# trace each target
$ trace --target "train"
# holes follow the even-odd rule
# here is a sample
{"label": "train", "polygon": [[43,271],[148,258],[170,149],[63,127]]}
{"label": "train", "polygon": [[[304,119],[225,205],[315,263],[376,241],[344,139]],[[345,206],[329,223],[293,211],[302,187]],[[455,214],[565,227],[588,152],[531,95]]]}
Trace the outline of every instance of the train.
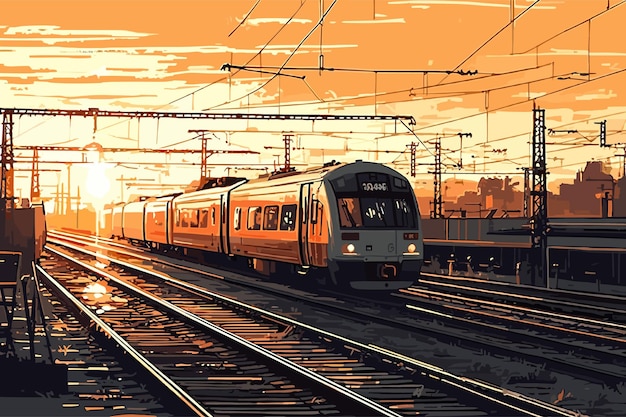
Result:
{"label": "train", "polygon": [[262,175],[254,179],[226,177],[212,179],[199,190],[143,199],[113,206],[110,217],[112,236],[159,252],[200,253],[208,260],[218,258],[243,263],[264,276],[284,275],[311,277],[331,286],[348,287],[359,290],[389,290],[407,287],[417,281],[424,260],[420,213],[414,191],[406,177],[391,168],[379,163],[357,160],[351,163],[331,162],[302,171],[291,170]]}

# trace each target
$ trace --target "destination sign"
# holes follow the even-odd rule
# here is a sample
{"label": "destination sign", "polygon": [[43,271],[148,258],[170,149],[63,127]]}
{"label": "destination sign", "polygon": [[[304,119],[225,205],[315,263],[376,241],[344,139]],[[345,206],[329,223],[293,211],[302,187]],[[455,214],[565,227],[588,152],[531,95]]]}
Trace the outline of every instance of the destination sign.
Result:
{"label": "destination sign", "polygon": [[362,182],[361,185],[363,191],[388,191],[388,186],[386,182]]}

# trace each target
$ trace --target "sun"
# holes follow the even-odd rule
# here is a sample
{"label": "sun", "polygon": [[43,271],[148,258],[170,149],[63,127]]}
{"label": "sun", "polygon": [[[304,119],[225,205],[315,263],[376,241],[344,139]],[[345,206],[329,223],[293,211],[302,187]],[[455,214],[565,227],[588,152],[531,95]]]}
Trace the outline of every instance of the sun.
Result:
{"label": "sun", "polygon": [[105,173],[107,167],[103,164],[99,163],[90,164],[89,169],[86,180],[87,190],[90,195],[99,199],[103,198],[108,192],[110,188],[110,182]]}

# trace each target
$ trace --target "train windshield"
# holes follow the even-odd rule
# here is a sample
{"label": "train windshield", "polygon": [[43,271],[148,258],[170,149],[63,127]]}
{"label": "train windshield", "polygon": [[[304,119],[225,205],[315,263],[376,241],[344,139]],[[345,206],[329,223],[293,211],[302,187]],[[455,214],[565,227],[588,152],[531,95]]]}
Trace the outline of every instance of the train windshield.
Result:
{"label": "train windshield", "polygon": [[350,177],[343,177],[331,182],[336,193],[341,228],[400,228],[413,229],[417,228],[417,219],[418,213],[415,206],[413,195],[406,180],[380,173],[363,173]]}

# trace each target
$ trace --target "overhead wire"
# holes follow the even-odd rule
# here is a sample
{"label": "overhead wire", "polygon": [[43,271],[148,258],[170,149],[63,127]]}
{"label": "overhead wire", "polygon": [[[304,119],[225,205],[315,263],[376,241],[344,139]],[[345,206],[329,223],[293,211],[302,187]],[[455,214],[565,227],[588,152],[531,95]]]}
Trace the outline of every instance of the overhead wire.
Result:
{"label": "overhead wire", "polygon": [[228,37],[229,37],[246,22],[247,19],[252,13],[258,5],[259,4],[261,0],[257,0],[250,10],[249,10],[244,17],[238,24],[228,35]]}
{"label": "overhead wire", "polygon": [[[599,80],[626,72],[626,69],[620,69],[607,74],[604,74],[588,80],[580,80],[580,83],[547,92],[535,97],[522,100],[514,103],[510,103],[493,109],[489,109],[490,112],[501,110],[541,99],[548,96],[555,94]],[[485,110],[469,115],[426,126],[418,128],[418,130],[426,129],[443,125],[467,119],[473,117],[483,115],[487,112]]]}
{"label": "overhead wire", "polygon": [[[485,41],[469,55],[455,67],[455,70],[459,69],[463,65],[491,41],[525,14],[538,3],[542,0],[536,0],[523,11],[512,19],[489,38]],[[443,82],[448,76],[447,74],[440,82]]]}
{"label": "overhead wire", "polygon": [[[281,25],[274,35],[270,37],[270,39],[247,61],[245,65],[251,62],[263,52],[269,45],[288,25],[295,17],[303,7],[307,0],[302,0],[300,4],[288,19],[285,24]],[[219,79],[200,88],[196,89],[196,90],[168,103],[167,105],[170,105],[202,90],[206,88],[228,79],[228,77],[223,77]],[[236,71],[235,74],[238,72],[240,71]],[[231,76],[233,75],[229,74]]]}
{"label": "overhead wire", "polygon": [[565,29],[554,35],[548,38],[528,49],[520,54],[523,55],[528,53],[553,40],[561,35],[570,31],[614,9],[626,3],[626,0],[623,0],[618,3],[613,5],[582,21]]}
{"label": "overhead wire", "polygon": [[[429,97],[413,98],[402,100],[394,100],[381,102],[378,104],[395,104],[421,100],[425,100],[460,96],[481,93],[485,90],[477,90],[475,91],[457,91],[441,93],[436,93],[429,92]],[[454,81],[438,85],[438,87],[444,87],[461,83],[477,82],[491,77],[500,76],[513,75],[518,73],[547,67],[553,64],[549,63],[538,66],[529,67],[498,73],[491,73],[482,77],[478,77],[470,79]],[[334,103],[350,101],[367,100],[374,96],[374,93],[360,94],[356,96],[339,97],[333,99],[319,100],[325,103]],[[405,89],[389,91],[375,94],[379,97],[389,96],[407,93],[410,95],[422,89],[419,87],[410,87]],[[306,106],[318,103],[311,101],[300,101],[291,103],[281,104],[281,107],[291,107]],[[275,107],[274,103],[268,104],[260,104],[247,106],[248,109]],[[521,85],[548,80],[553,77],[547,77],[524,82],[517,85]],[[508,88],[511,86],[496,87],[494,90]],[[225,109],[232,110],[240,109],[231,107]]]}
{"label": "overhead wire", "polygon": [[[265,43],[246,63],[246,65],[258,57],[270,44],[287,26],[295,17],[299,12],[307,1],[308,0],[302,0],[300,4],[288,19],[286,23],[280,26],[280,27]],[[156,110],[169,106],[179,101],[189,97],[207,88],[222,82],[228,80],[229,76],[235,75],[240,71],[238,70],[232,74],[222,77],[195,90],[179,97],[171,101],[164,105],[156,107]],[[130,122],[131,119],[119,121],[103,127],[99,129],[100,131],[126,122]]]}
{"label": "overhead wire", "polygon": [[[507,27],[512,24],[535,5],[540,1],[537,0],[520,14],[513,19],[480,46],[458,65],[455,68],[455,70],[459,68],[487,44]],[[616,71],[616,72],[591,79],[591,78],[573,86],[563,88],[542,95],[542,96],[533,98],[533,100],[539,99],[548,95],[563,91],[571,87],[575,87],[581,84],[599,79],[622,72],[623,71]],[[592,20],[593,19],[623,4],[626,0],[616,5],[610,7],[597,14],[560,33],[563,33]],[[421,130],[439,126],[452,122],[460,121],[467,118],[476,116],[476,114],[467,116],[428,126],[419,128],[417,130]],[[483,112],[479,112],[478,115],[486,114],[489,111],[493,111],[500,110],[530,101],[530,99],[500,107],[496,109],[490,109]],[[559,33],[537,45],[529,50],[535,49],[560,35]],[[440,84],[449,76],[447,74],[440,82],[440,83],[433,86],[429,86],[429,88],[433,88]],[[529,84],[532,82],[522,83],[523,84]],[[461,81],[465,82],[466,80]]]}
{"label": "overhead wire", "polygon": [[204,109],[204,111],[212,110],[241,100],[252,95],[264,87],[276,78],[291,59],[300,48],[323,22],[323,20],[334,7],[338,0],[334,0],[318,21],[314,26],[296,46],[286,59],[283,64],[274,75],[260,85],[255,88],[251,91],[233,100],[229,100],[221,104],[211,107]]}
{"label": "overhead wire", "polygon": [[[604,13],[609,10],[613,9],[623,4],[624,0],[616,5],[614,5],[601,12],[589,19],[586,19],[585,21],[573,26],[570,28],[560,33],[564,33],[567,31],[579,26],[585,22],[598,16]],[[539,99],[546,96],[550,94],[552,94],[565,90],[568,88],[572,88],[585,83],[588,82],[594,81],[598,79],[603,77],[596,77],[598,78],[588,80],[570,87],[566,87],[563,89],[553,91],[543,95],[540,97],[536,97],[531,100],[534,100]],[[509,105],[501,107],[491,111],[499,110],[502,109],[520,104],[530,101],[530,99],[528,99],[523,101]],[[238,27],[242,25],[245,20],[256,7],[260,1],[261,0],[257,0],[255,4],[245,17]],[[534,47],[535,48],[544,44],[550,40],[560,35],[558,34],[557,34]],[[274,37],[272,37],[264,47],[251,59],[247,62],[251,62],[255,57],[259,55],[263,48],[265,48]],[[310,86],[305,82],[305,83],[316,97],[319,101],[325,101],[318,97]],[[178,99],[172,102],[168,103],[169,104],[173,103],[183,98],[188,96],[194,93],[191,93]],[[442,124],[438,124],[436,125],[432,125],[427,127],[423,127],[418,130],[429,128],[440,125]],[[525,13],[531,7],[539,1],[540,0],[538,0],[530,6],[522,13]],[[482,48],[485,44],[489,42],[489,40],[487,42],[477,49],[474,53],[474,54]],[[203,87],[202,88],[202,89],[214,84],[221,81],[216,81],[216,82],[207,85]],[[457,82],[462,82],[473,81],[471,80],[464,80],[460,81],[454,81]],[[502,29],[501,28],[500,32],[496,33],[490,40],[494,37],[499,33],[500,33]],[[448,122],[450,122],[457,121],[461,119],[455,119],[451,121]],[[457,68],[461,66],[465,61],[463,62],[457,66]],[[607,74],[604,76],[608,76],[613,75],[613,73],[611,74]],[[234,31],[238,28],[235,28],[231,34],[235,32]],[[519,15],[515,18],[518,18],[522,15]],[[221,80],[222,81],[226,78],[222,78]],[[338,102],[342,99],[337,99]],[[107,127],[104,127],[99,130],[101,130]],[[415,132],[412,132],[413,135],[415,135]],[[199,88],[196,92],[201,90]],[[252,92],[248,94],[252,94],[255,92]],[[431,86],[432,89],[435,86]],[[300,6],[302,6],[302,1]],[[440,84],[443,85],[447,85],[445,84]],[[483,113],[478,113],[481,114],[485,114]],[[470,58],[468,56],[468,58],[466,60]],[[503,87],[501,88],[505,88],[507,87]],[[303,41],[306,40],[305,38]],[[270,82],[271,80],[267,81]],[[508,23],[511,24],[511,22]],[[313,30],[315,29],[314,27]],[[302,41],[301,44],[303,43]],[[524,84],[526,83],[521,83]],[[336,100],[331,100],[334,101]],[[295,104],[298,105],[300,104]],[[444,124],[446,123],[441,123]],[[432,156],[432,151],[431,154]]]}

